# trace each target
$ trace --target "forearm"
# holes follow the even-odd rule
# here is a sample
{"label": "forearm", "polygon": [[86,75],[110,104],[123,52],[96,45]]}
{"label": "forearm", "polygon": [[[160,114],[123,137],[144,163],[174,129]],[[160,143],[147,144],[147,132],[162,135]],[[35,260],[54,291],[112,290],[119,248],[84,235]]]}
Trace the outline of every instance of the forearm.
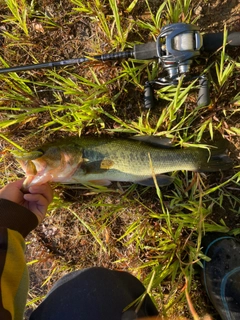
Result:
{"label": "forearm", "polygon": [[26,301],[28,286],[28,274],[24,256],[25,244],[24,239],[30,231],[36,227],[38,222],[36,217],[33,213],[21,206],[7,200],[0,199],[0,319],[9,320],[22,320]]}

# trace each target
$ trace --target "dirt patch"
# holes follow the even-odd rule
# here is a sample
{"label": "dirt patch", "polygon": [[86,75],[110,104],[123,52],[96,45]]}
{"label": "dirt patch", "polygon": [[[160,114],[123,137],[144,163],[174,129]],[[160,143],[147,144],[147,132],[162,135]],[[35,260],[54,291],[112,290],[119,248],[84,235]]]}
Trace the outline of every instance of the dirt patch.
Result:
{"label": "dirt patch", "polygon": [[211,32],[218,32],[223,31],[225,24],[229,31],[240,31],[240,18],[239,20],[240,9],[239,0],[225,0],[223,1],[219,0],[217,1],[204,1],[200,2],[198,6],[195,7],[194,11],[197,15],[201,15],[198,21],[198,24],[204,32],[208,33]]}

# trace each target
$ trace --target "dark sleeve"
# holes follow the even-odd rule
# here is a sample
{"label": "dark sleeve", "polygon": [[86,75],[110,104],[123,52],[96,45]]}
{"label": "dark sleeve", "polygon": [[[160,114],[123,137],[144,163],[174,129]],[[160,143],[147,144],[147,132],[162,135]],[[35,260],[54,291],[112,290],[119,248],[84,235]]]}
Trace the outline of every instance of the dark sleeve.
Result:
{"label": "dark sleeve", "polygon": [[38,223],[38,220],[34,213],[23,207],[13,202],[4,199],[0,199],[0,320],[18,320],[23,319],[23,316],[26,302],[28,289],[28,273],[24,255],[25,247],[24,237],[26,237],[30,231],[36,227]]}
{"label": "dark sleeve", "polygon": [[30,232],[32,230],[38,225],[38,220],[35,214],[33,213],[29,210],[11,201],[4,199],[0,199],[0,227],[4,227],[17,231],[25,238]]}

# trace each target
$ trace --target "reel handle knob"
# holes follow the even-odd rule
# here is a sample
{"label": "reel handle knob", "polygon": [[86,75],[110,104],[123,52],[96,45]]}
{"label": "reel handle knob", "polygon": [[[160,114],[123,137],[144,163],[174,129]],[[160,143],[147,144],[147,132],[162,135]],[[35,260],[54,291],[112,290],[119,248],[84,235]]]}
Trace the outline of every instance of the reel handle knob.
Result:
{"label": "reel handle knob", "polygon": [[144,88],[144,107],[147,109],[152,109],[150,108],[154,107],[156,100],[154,96],[154,90],[152,86],[149,82],[146,82]]}
{"label": "reel handle knob", "polygon": [[209,82],[207,78],[208,77],[203,76],[201,78],[200,76],[199,83],[200,87],[198,95],[197,104],[199,106],[206,106],[210,104],[210,97],[209,86]]}

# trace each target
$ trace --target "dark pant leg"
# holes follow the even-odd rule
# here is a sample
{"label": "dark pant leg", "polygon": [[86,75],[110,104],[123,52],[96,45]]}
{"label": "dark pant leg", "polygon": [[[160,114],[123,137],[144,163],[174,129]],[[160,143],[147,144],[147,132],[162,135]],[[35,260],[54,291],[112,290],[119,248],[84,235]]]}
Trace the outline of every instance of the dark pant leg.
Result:
{"label": "dark pant leg", "polygon": [[138,298],[145,292],[145,288],[139,280],[127,272],[113,271],[108,269],[96,267],[73,272],[65,276],[56,283],[45,299],[31,315],[29,320],[132,320],[140,317],[157,315],[158,312],[149,296],[147,295],[137,315],[135,313],[133,308],[124,313],[123,310],[130,304]]}

